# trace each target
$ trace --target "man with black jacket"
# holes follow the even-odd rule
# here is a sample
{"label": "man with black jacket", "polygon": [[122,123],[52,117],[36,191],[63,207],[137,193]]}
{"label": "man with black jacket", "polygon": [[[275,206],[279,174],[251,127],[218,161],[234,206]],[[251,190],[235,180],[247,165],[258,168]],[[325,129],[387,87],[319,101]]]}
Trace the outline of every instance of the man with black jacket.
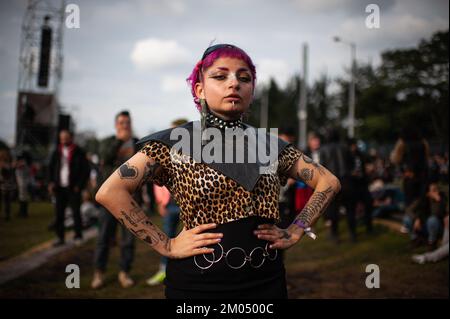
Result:
{"label": "man with black jacket", "polygon": [[[115,124],[116,134],[104,140],[101,145],[100,154],[101,163],[99,186],[121,165],[134,155],[138,150],[136,144],[138,139],[132,136],[131,119],[130,115],[128,111],[123,111],[116,115]],[[103,286],[104,282],[104,274],[106,270],[110,244],[115,235],[117,224],[117,219],[103,207],[100,207],[99,224],[99,234],[94,258],[95,270],[93,279],[91,283],[92,288],[97,289]],[[120,225],[122,230],[121,243],[120,271],[118,277],[119,282],[124,289],[130,287],[135,283],[129,275],[134,257],[135,245],[135,237],[124,227]],[[138,193],[135,199],[140,205],[142,202],[142,197]]]}
{"label": "man with black jacket", "polygon": [[[348,148],[345,144],[341,142],[340,131],[336,128],[331,128],[328,132],[326,138],[326,143],[320,149],[320,163],[324,166],[340,180],[342,187],[340,192],[334,201],[332,201],[327,209],[326,214],[331,221],[331,240],[339,244],[339,236],[338,227],[340,211],[341,206],[347,206],[346,204],[352,195],[352,187],[350,180],[349,164],[351,160]],[[351,242],[356,242],[356,226],[354,212],[351,211],[346,213],[350,235]]]}
{"label": "man with black jacket", "polygon": [[68,205],[71,207],[74,223],[75,236],[74,240],[77,245],[81,243],[82,237],[82,223],[80,211],[81,199],[81,192],[86,186],[89,176],[89,164],[84,151],[72,141],[72,133],[64,128],[59,134],[59,143],[51,155],[49,165],[49,192],[55,194],[56,203],[55,207],[56,213],[55,228],[58,239],[54,244],[54,246],[64,245],[65,241],[65,227],[64,223],[65,217],[65,210]]}

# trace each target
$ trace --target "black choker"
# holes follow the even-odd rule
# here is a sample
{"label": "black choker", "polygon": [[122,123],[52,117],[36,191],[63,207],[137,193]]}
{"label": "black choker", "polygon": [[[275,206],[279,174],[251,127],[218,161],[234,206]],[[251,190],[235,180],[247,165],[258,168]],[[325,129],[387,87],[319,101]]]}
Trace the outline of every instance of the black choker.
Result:
{"label": "black choker", "polygon": [[242,129],[244,128],[242,121],[240,119],[236,120],[224,120],[210,113],[208,113],[206,117],[206,124],[211,127],[214,127],[222,129],[225,128],[238,128],[238,127]]}

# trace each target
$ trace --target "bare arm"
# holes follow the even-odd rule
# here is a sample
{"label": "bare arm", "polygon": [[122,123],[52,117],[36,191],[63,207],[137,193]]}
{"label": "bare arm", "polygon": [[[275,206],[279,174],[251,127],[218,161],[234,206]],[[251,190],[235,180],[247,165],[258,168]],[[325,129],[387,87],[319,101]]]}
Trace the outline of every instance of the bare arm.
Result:
{"label": "bare arm", "polygon": [[397,165],[401,164],[402,159],[404,154],[405,148],[405,144],[403,140],[401,139],[399,139],[396,143],[390,155],[390,160],[393,164]]}
{"label": "bare arm", "polygon": [[340,182],[333,174],[324,167],[319,164],[314,162],[306,155],[302,154],[301,158],[296,163],[290,170],[290,175],[295,178],[302,180],[309,186],[314,189],[314,192],[309,200],[303,209],[295,219],[293,223],[289,228],[298,233],[302,233],[302,228],[297,226],[295,222],[299,221],[306,227],[310,227],[316,223],[319,218],[325,211],[329,204],[340,190]]}
{"label": "bare arm", "polygon": [[205,248],[205,246],[217,243],[222,234],[214,233],[200,233],[206,230],[217,226],[213,224],[200,225],[190,230],[183,230],[176,238],[171,239],[155,225],[150,220],[139,205],[133,200],[132,195],[142,187],[146,182],[156,180],[164,173],[164,169],[159,164],[142,153],[138,152],[129,160],[117,169],[105,182],[100,188],[96,195],[96,200],[101,204],[138,238],[146,242],[162,255],[172,258],[182,258],[205,253],[211,253],[213,249]]}
{"label": "bare arm", "polygon": [[304,181],[309,186],[315,190],[311,197],[303,209],[294,220],[294,222],[286,229],[281,229],[272,225],[260,225],[260,229],[256,233],[259,237],[273,242],[271,248],[288,248],[300,240],[304,233],[304,228],[311,227],[321,216],[340,189],[340,182],[334,175],[321,165],[314,162],[306,155],[302,154],[295,164],[290,168],[289,173],[290,177]]}

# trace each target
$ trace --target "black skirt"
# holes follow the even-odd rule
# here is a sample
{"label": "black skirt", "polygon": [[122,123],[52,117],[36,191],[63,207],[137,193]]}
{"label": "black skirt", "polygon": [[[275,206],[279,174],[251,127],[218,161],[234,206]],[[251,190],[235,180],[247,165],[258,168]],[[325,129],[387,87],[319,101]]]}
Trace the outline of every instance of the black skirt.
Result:
{"label": "black skirt", "polygon": [[220,244],[211,246],[215,249],[214,254],[201,255],[182,259],[169,259],[167,266],[165,283],[166,287],[165,294],[168,299],[214,299],[231,298],[254,299],[286,299],[287,295],[284,265],[280,250],[270,250],[268,242],[257,238],[253,233],[259,224],[268,223],[274,224],[272,220],[256,217],[250,217],[220,225],[215,229],[207,232],[220,232],[224,235]]}

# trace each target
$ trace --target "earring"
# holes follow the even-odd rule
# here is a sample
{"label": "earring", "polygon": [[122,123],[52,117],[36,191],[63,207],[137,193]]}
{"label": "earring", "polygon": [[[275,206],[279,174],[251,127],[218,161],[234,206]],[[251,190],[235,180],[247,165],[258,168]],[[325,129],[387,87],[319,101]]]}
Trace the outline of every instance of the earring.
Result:
{"label": "earring", "polygon": [[205,134],[206,126],[206,119],[208,110],[206,100],[204,99],[199,99],[199,100],[201,107],[201,136],[202,146],[206,144],[206,138]]}

